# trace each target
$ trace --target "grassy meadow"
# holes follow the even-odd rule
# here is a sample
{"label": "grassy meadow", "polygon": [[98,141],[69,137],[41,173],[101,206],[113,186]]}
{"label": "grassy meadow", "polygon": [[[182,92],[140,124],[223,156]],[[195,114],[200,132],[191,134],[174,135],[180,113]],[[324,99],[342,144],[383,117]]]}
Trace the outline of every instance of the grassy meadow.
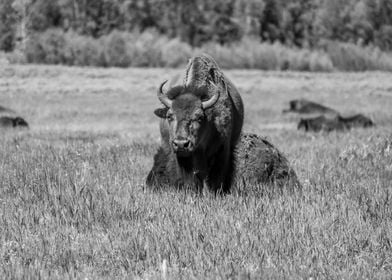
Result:
{"label": "grassy meadow", "polygon": [[[303,185],[303,193],[267,195],[263,185],[247,193],[234,192],[226,196],[200,195],[172,190],[153,192],[145,188],[144,182],[159,142],[158,120],[152,113],[159,104],[155,91],[159,83],[180,71],[171,69],[107,69],[28,65],[24,66],[4,65],[0,69],[0,105],[14,109],[30,123],[30,130],[0,131],[0,278],[85,279],[392,279],[392,81],[391,74],[380,72],[346,73],[268,72],[253,70],[233,70],[225,71],[242,93],[246,111],[244,130],[264,135],[288,157]],[[295,130],[298,116],[281,114],[290,99],[305,97],[332,107],[346,114],[362,113],[372,118],[378,126],[370,129],[357,129],[350,132],[308,134]]]}

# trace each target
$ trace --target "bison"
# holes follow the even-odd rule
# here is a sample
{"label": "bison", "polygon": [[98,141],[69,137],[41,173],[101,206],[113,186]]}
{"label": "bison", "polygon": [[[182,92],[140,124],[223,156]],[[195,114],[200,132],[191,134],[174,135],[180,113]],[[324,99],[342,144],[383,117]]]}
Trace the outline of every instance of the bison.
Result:
{"label": "bison", "polygon": [[333,109],[317,103],[310,101],[306,99],[298,99],[294,100],[289,101],[290,107],[291,108],[283,110],[283,113],[292,112],[303,114],[313,114],[332,115],[330,116],[338,115],[337,111]]}
{"label": "bison", "polygon": [[246,133],[241,136],[241,139],[237,145],[235,151],[235,164],[236,168],[235,173],[235,179],[237,183],[244,182],[252,184],[275,184],[281,187],[288,186],[291,190],[295,187],[301,187],[296,174],[290,165],[286,157],[266,139],[258,135],[250,133]]}
{"label": "bison", "polygon": [[[296,187],[300,189],[301,185],[298,180],[295,172],[290,166],[286,157],[268,141],[266,139],[255,134],[243,133],[234,150],[234,158],[235,168],[233,174],[233,185],[239,187],[241,184],[246,187],[249,185],[266,184],[278,185],[280,189],[287,186],[291,191]],[[146,179],[146,185],[152,187],[158,188],[164,186],[178,186],[178,179],[176,175],[176,165],[170,155],[170,151],[160,146],[154,157],[154,164]]]}
{"label": "bison", "polygon": [[4,116],[0,117],[0,127],[5,128],[7,128],[26,127],[24,128],[28,127],[28,124],[23,118],[19,117],[13,117]]}
{"label": "bison", "polygon": [[161,118],[160,127],[162,142],[162,148],[168,156],[168,160],[174,166],[171,175],[179,185],[194,186],[198,189],[207,188],[215,192],[228,192],[232,183],[233,159],[233,153],[235,145],[239,139],[243,123],[243,105],[241,97],[234,85],[223,74],[215,61],[207,55],[193,57],[188,64],[185,75],[184,84],[172,87],[164,94],[163,90],[164,82],[159,86],[158,97],[165,108],[154,111]]}
{"label": "bison", "polygon": [[325,131],[329,132],[334,130],[339,131],[348,130],[357,127],[361,127],[365,128],[370,127],[374,125],[373,121],[361,114],[359,114],[349,117],[343,117],[339,115],[334,118],[328,118],[324,116],[321,116],[314,118],[301,119],[298,124],[298,130],[310,131],[314,132]]}
{"label": "bison", "polygon": [[366,128],[374,126],[374,122],[369,118],[361,114],[357,114],[349,117],[346,117],[338,116],[339,121],[344,123],[347,129],[349,129],[359,127]]}
{"label": "bison", "polygon": [[28,127],[28,123],[21,117],[17,115],[17,114],[14,110],[4,107],[0,105],[0,128],[13,128],[24,127],[24,128]]}

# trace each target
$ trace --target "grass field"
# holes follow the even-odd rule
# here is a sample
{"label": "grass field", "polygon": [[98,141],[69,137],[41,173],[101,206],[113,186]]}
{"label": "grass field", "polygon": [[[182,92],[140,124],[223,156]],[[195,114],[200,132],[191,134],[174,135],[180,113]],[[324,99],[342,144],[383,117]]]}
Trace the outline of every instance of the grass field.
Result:
{"label": "grass field", "polygon": [[[308,279],[392,279],[392,80],[390,74],[378,72],[317,74],[305,73],[249,71],[225,71],[242,92],[246,110],[244,129],[267,137],[288,157],[304,187],[303,194],[265,195],[262,191],[243,194],[234,193],[223,197],[173,191],[153,192],[144,188],[144,180],[152,164],[152,157],[159,143],[158,119],[152,113],[159,103],[156,97],[156,89],[160,82],[179,71],[168,69],[103,69],[29,65],[29,66],[0,66],[0,105],[12,108],[29,121],[30,130],[1,131],[0,140],[0,278],[87,279]],[[371,129],[358,129],[347,133],[307,134],[296,130],[297,116],[280,114],[290,100],[299,97],[306,97],[337,109],[346,115],[360,112],[372,118],[378,126]]]}

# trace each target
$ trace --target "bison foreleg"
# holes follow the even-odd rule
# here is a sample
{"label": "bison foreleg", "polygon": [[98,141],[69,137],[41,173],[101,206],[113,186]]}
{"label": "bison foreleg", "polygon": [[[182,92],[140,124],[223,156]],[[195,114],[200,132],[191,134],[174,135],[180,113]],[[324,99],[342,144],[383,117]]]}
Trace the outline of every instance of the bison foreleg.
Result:
{"label": "bison foreleg", "polygon": [[200,192],[207,186],[208,168],[207,158],[206,157],[204,151],[199,151],[199,153],[196,153],[193,158],[193,171],[195,184],[198,191]]}
{"label": "bison foreleg", "polygon": [[221,149],[214,159],[209,162],[213,163],[209,172],[208,178],[208,182],[211,190],[217,193],[221,192],[223,193],[227,193],[230,191],[232,180],[233,166],[232,155],[229,147],[222,147]]}

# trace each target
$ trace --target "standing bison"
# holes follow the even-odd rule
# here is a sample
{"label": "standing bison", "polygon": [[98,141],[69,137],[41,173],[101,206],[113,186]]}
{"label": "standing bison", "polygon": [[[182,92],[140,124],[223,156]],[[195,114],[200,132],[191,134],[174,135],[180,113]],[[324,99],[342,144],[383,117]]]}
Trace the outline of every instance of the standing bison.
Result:
{"label": "standing bison", "polygon": [[185,73],[184,84],[169,88],[167,92],[163,92],[163,88],[166,82],[162,83],[158,91],[158,98],[165,107],[154,112],[163,119],[160,124],[160,129],[162,141],[162,148],[172,167],[171,174],[177,185],[195,187],[199,189],[206,187],[215,192],[229,192],[232,183],[233,161],[233,153],[235,145],[239,139],[243,123],[243,105],[242,100],[236,88],[223,74],[215,61],[207,55],[193,57],[189,62]]}

